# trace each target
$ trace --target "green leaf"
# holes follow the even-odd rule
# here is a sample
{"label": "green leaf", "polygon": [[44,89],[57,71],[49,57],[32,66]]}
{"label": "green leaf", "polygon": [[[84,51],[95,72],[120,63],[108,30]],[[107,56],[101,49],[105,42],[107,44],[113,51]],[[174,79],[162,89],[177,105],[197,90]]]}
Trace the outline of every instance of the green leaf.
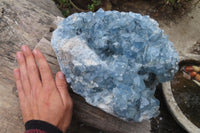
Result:
{"label": "green leaf", "polygon": [[70,14],[70,10],[66,9],[68,10],[62,11],[62,14],[66,17]]}
{"label": "green leaf", "polygon": [[101,1],[97,0],[92,0],[93,4],[93,5],[97,6],[101,4]]}
{"label": "green leaf", "polygon": [[173,5],[175,2],[175,0],[170,0],[170,1]]}
{"label": "green leaf", "polygon": [[88,9],[92,11],[94,11],[94,5],[92,4],[93,5],[88,5]]}

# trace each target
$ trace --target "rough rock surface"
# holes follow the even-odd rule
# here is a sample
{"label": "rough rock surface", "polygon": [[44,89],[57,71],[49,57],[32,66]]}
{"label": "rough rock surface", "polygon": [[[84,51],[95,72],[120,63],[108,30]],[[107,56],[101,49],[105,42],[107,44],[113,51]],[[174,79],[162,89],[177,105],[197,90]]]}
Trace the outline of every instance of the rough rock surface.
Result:
{"label": "rough rock surface", "polygon": [[147,16],[143,16],[131,12],[127,13],[114,11],[104,11],[101,9],[95,13],[90,12],[86,13],[77,13],[70,16],[60,23],[56,31],[53,32],[52,45],[56,52],[61,69],[65,73],[67,80],[71,84],[72,90],[85,98],[87,102],[102,109],[107,112],[125,120],[136,121],[140,121],[157,116],[159,112],[159,101],[154,96],[155,88],[158,82],[163,82],[171,80],[178,69],[178,55],[172,43],[159,27],[157,22]]}
{"label": "rough rock surface", "polygon": [[25,44],[33,48],[43,36],[43,35],[49,31],[50,24],[53,22],[56,17],[54,16],[61,16],[61,14],[52,0],[36,0],[38,1],[30,0],[0,0],[0,69],[0,124],[0,133],[22,133],[24,130],[24,126],[19,107],[18,100],[16,96],[16,88],[12,89],[15,85],[13,74],[13,69],[17,67],[17,64],[15,58],[16,52],[20,50],[21,44]]}

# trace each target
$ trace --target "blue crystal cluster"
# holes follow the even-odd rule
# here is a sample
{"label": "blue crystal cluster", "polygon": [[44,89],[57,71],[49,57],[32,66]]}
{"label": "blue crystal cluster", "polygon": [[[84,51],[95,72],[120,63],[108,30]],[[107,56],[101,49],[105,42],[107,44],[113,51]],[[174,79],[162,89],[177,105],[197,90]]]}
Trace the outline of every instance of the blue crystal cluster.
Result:
{"label": "blue crystal cluster", "polygon": [[140,121],[154,117],[159,114],[159,101],[154,96],[156,86],[159,82],[163,82],[171,80],[178,69],[178,54],[173,46],[172,42],[169,41],[168,38],[158,26],[157,22],[148,16],[143,16],[132,12],[104,11],[101,9],[96,12],[80,13],[76,13],[68,17],[61,22],[53,33],[51,43],[56,53],[62,72],[66,75],[66,79],[70,84],[74,92],[85,98],[86,102],[122,119],[129,121]]}

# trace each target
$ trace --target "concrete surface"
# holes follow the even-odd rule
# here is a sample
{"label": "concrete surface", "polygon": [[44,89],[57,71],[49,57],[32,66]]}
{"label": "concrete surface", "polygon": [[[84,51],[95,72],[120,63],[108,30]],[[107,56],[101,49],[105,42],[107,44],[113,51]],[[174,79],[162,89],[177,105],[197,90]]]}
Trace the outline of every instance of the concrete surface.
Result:
{"label": "concrete surface", "polygon": [[[167,35],[169,35],[169,40],[171,40],[174,44],[174,45],[178,52],[180,56],[184,56],[187,54],[192,54],[191,51],[191,50],[195,43],[196,44],[199,39],[200,41],[200,2],[197,2],[200,0],[193,0],[193,3],[192,8],[190,12],[181,18],[176,19],[178,20],[169,21],[169,24],[164,24],[166,23],[162,21],[158,21],[160,25],[160,27],[164,30]],[[193,56],[197,56],[199,55],[195,55]]]}

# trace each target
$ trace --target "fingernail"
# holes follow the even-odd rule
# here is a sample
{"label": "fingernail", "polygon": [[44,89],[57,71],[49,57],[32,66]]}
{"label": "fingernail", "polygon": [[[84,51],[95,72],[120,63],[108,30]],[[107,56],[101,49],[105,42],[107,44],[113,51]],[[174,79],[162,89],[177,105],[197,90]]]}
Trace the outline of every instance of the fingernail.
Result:
{"label": "fingernail", "polygon": [[17,57],[19,60],[22,56],[23,55],[19,52],[17,52]]}
{"label": "fingernail", "polygon": [[15,73],[19,72],[18,71],[18,69],[16,68],[12,71]]}
{"label": "fingernail", "polygon": [[27,51],[26,50],[26,46],[24,45],[21,47],[23,52]]}
{"label": "fingernail", "polygon": [[58,73],[58,78],[60,79],[64,79],[64,74],[61,72]]}
{"label": "fingernail", "polygon": [[37,54],[37,50],[35,48],[33,51],[34,54]]}
{"label": "fingernail", "polygon": [[13,73],[14,71],[14,75],[16,78],[19,74],[19,69],[18,68],[14,69]]}

